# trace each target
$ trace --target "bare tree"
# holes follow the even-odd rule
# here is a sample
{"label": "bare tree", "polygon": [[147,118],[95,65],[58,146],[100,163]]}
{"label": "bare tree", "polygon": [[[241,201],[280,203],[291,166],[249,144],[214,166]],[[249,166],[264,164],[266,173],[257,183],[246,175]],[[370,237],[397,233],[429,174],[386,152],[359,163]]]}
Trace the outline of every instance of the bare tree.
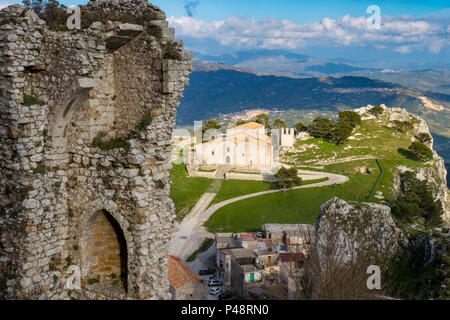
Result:
{"label": "bare tree", "polygon": [[367,268],[371,265],[378,265],[383,270],[385,266],[383,254],[370,245],[370,239],[359,238],[350,240],[342,238],[342,234],[339,230],[338,226],[334,220],[324,235],[316,239],[314,235],[306,230],[299,230],[302,245],[290,246],[290,251],[305,254],[306,260],[291,261],[288,266],[288,283],[291,292],[289,296],[290,299],[339,300],[379,299],[382,293],[378,290],[369,290],[367,286],[367,279],[371,275],[367,273]]}

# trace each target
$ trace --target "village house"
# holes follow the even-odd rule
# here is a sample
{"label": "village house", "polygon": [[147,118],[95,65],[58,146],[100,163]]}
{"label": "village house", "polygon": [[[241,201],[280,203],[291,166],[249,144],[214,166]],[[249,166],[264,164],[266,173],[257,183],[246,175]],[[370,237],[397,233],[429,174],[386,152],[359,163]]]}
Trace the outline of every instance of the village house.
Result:
{"label": "village house", "polygon": [[256,285],[254,284],[262,280],[262,273],[256,266],[256,255],[254,251],[249,249],[241,248],[236,249],[231,249],[231,288],[235,290],[241,294],[241,295],[245,295],[248,289]]}
{"label": "village house", "polygon": [[216,265],[217,269],[221,272],[221,277],[224,284],[225,285],[230,286],[231,284],[231,249],[217,249],[216,252]]}
{"label": "village house", "polygon": [[249,233],[243,233],[239,234],[239,241],[240,247],[248,249],[257,249],[258,247],[258,239],[255,234]]}
{"label": "village house", "polygon": [[170,291],[173,300],[202,300],[206,298],[205,288],[200,277],[181,259],[175,256],[169,255],[168,270],[168,279],[170,283]]}
{"label": "village house", "polygon": [[262,228],[266,238],[270,239],[273,243],[274,246],[282,246],[286,247],[287,251],[296,252],[301,252],[305,254],[309,253],[310,245],[314,242],[315,228],[313,225],[307,224],[264,224]]}
{"label": "village house", "polygon": [[269,286],[274,284],[278,282],[278,279],[280,270],[278,253],[273,251],[269,248],[262,248],[260,249],[256,249],[255,252],[257,256],[256,261],[257,268],[261,270],[262,274],[262,277],[264,281],[264,285]]}

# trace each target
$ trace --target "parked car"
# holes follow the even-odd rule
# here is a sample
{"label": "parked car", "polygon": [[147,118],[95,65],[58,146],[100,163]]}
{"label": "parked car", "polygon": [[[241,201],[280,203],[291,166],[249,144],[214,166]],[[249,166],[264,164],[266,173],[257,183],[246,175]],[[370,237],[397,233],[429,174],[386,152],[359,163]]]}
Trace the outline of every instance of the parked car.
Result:
{"label": "parked car", "polygon": [[233,297],[233,295],[228,293],[221,293],[218,297],[219,300],[227,300]]}
{"label": "parked car", "polygon": [[218,280],[211,280],[213,281],[208,281],[208,286],[212,287],[221,286],[222,284],[222,282]]}
{"label": "parked car", "polygon": [[220,287],[213,287],[211,288],[209,293],[213,295],[215,295],[221,292],[222,292],[222,288]]}
{"label": "parked car", "polygon": [[205,270],[200,270],[199,273],[199,275],[211,275],[215,273],[215,270],[213,269],[203,269]]}
{"label": "parked car", "polygon": [[259,238],[263,238],[263,232],[256,232],[256,236]]}
{"label": "parked car", "polygon": [[210,277],[208,280],[208,284],[212,283],[214,281],[219,281],[213,277]]}

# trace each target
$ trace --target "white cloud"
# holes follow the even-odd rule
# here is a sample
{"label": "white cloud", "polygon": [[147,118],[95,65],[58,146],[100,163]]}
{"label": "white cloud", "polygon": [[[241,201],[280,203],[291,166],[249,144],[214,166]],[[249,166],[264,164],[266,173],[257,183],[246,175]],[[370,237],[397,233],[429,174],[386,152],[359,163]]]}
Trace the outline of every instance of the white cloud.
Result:
{"label": "white cloud", "polygon": [[411,48],[410,47],[405,45],[406,46],[400,46],[394,49],[394,51],[399,52],[403,54],[409,53],[411,52]]}
{"label": "white cloud", "polygon": [[6,8],[8,6],[12,4],[5,2],[4,2],[0,2],[0,9]]}
{"label": "white cloud", "polygon": [[232,16],[224,20],[208,22],[190,17],[169,18],[170,25],[176,29],[177,35],[198,38],[212,38],[221,44],[238,48],[265,48],[269,49],[284,48],[292,49],[315,45],[334,46],[362,46],[371,45],[376,48],[389,47],[398,52],[405,53],[426,48],[433,53],[439,53],[442,48],[450,44],[450,28],[448,21],[435,17],[414,18],[409,16],[382,16],[381,29],[368,29],[365,17],[353,17],[346,15],[335,20],[326,17],[322,21],[305,24],[297,24],[291,21],[272,19],[255,20],[242,17]]}

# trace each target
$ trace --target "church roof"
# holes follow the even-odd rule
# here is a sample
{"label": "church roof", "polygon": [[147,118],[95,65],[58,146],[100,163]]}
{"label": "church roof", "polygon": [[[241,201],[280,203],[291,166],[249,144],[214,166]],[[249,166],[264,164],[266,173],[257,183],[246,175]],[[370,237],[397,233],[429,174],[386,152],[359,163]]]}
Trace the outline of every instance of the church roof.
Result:
{"label": "church roof", "polygon": [[255,122],[248,122],[250,123],[246,123],[235,127],[233,128],[239,128],[243,127],[241,128],[254,129],[264,127],[262,124]]}

